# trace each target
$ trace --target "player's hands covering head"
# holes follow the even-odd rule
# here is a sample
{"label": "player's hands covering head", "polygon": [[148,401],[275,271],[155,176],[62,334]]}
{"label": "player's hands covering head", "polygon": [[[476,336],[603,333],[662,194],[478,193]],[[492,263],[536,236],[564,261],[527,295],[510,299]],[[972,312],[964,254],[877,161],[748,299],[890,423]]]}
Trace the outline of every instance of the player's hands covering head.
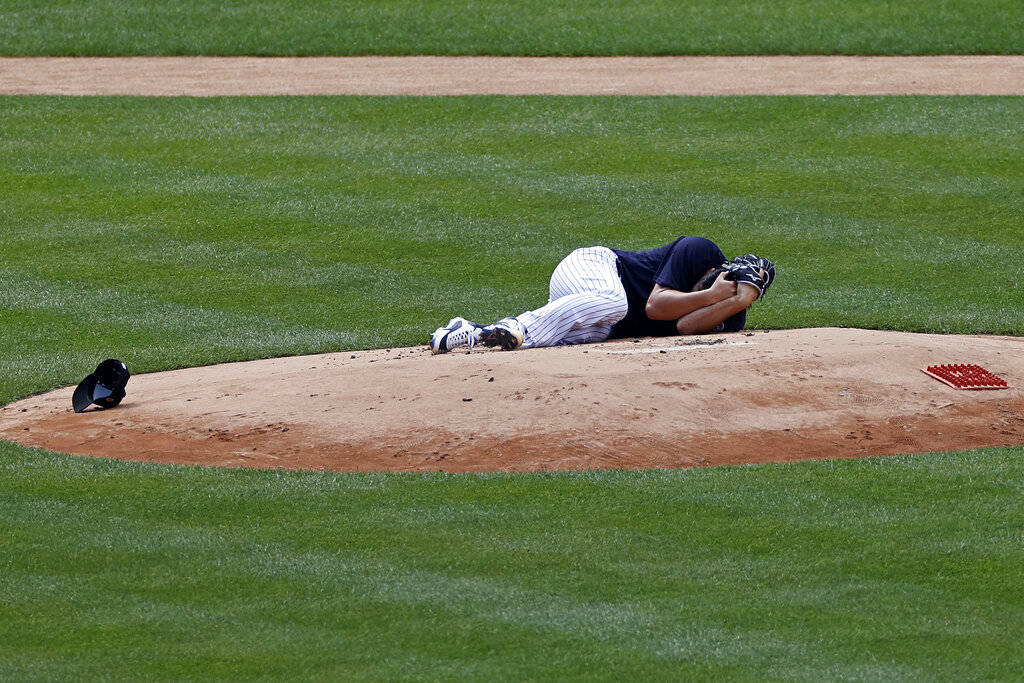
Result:
{"label": "player's hands covering head", "polygon": [[731,273],[732,279],[739,283],[744,283],[754,286],[758,291],[758,299],[763,298],[775,278],[775,265],[769,260],[750,253],[725,262],[721,267]]}

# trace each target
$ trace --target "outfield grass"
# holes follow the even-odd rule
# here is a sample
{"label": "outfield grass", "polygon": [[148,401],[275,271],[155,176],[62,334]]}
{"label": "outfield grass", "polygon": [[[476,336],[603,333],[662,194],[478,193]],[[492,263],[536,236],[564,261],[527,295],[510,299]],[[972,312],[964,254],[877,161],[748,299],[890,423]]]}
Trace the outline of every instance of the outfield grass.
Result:
{"label": "outfield grass", "polygon": [[[124,358],[136,372],[258,357],[419,343],[454,312],[487,320],[542,302],[550,269],[568,249],[590,244],[645,248],[687,233],[712,236],[728,254],[761,251],[779,263],[779,280],[749,318],[758,327],[841,325],[947,332],[1023,334],[1024,99],[1007,98],[0,98],[0,402],[77,381],[108,354]],[[860,461],[663,472],[613,472],[530,476],[368,475],[200,470],[70,458],[0,443],[0,678],[313,678],[466,678],[639,677],[1012,679],[1021,672],[1024,448]]]}
{"label": "outfield grass", "polygon": [[849,0],[837,3],[831,0],[642,0],[567,0],[562,2],[485,0],[195,0],[190,2],[151,0],[5,0],[0,11],[0,55],[25,56],[48,55],[91,56],[120,55],[413,55],[417,54],[560,55],[797,54],[1016,54],[1021,51],[1024,17],[1018,0]]}
{"label": "outfield grass", "polygon": [[914,457],[695,470],[533,475],[350,475],[141,466],[35,453],[0,443],[0,671],[5,679],[42,680],[112,677],[152,679],[326,678],[519,680],[582,677],[611,680],[717,678],[990,680],[1018,678],[1024,614],[1019,568],[1024,564],[1024,448]]}

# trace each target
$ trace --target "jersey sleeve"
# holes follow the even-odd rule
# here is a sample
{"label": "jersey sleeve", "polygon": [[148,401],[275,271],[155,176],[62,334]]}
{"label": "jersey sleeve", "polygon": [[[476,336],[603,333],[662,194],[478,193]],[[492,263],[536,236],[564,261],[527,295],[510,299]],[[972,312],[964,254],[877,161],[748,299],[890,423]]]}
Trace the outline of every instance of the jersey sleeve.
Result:
{"label": "jersey sleeve", "polygon": [[710,240],[700,237],[683,237],[673,244],[664,262],[655,277],[655,284],[679,291],[689,291],[709,269],[717,267],[725,261],[724,253]]}

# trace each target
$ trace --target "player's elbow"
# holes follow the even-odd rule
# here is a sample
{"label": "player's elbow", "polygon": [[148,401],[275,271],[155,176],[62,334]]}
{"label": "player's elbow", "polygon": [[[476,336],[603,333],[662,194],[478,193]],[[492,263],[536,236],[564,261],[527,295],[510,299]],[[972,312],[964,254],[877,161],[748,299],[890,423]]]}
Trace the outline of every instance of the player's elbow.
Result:
{"label": "player's elbow", "polygon": [[705,321],[689,320],[684,317],[677,322],[676,327],[680,335],[698,335],[703,334],[716,333],[724,331],[724,326],[721,322],[716,324],[711,321]]}
{"label": "player's elbow", "polygon": [[678,320],[676,326],[677,330],[680,335],[691,335],[704,333],[706,331],[698,328],[700,327],[694,322],[696,321],[688,320],[685,316]]}
{"label": "player's elbow", "polygon": [[645,309],[645,315],[652,320],[670,320],[673,316],[666,312],[665,307],[660,304],[653,296],[646,302]]}

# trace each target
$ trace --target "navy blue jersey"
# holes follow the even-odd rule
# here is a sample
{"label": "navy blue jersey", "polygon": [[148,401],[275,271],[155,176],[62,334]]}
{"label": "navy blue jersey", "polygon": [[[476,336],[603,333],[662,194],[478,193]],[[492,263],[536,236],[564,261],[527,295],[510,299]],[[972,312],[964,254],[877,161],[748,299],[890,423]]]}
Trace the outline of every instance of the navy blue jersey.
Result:
{"label": "navy blue jersey", "polygon": [[[681,237],[669,244],[646,251],[635,251],[613,250],[618,258],[618,271],[627,295],[628,305],[628,314],[612,328],[611,338],[634,336],[670,336],[678,334],[675,320],[657,321],[648,318],[645,311],[647,301],[655,285],[686,292],[690,291],[707,271],[720,265],[726,260],[722,251],[711,241],[704,237]],[[745,311],[727,320],[722,331],[739,331],[745,322]]]}

